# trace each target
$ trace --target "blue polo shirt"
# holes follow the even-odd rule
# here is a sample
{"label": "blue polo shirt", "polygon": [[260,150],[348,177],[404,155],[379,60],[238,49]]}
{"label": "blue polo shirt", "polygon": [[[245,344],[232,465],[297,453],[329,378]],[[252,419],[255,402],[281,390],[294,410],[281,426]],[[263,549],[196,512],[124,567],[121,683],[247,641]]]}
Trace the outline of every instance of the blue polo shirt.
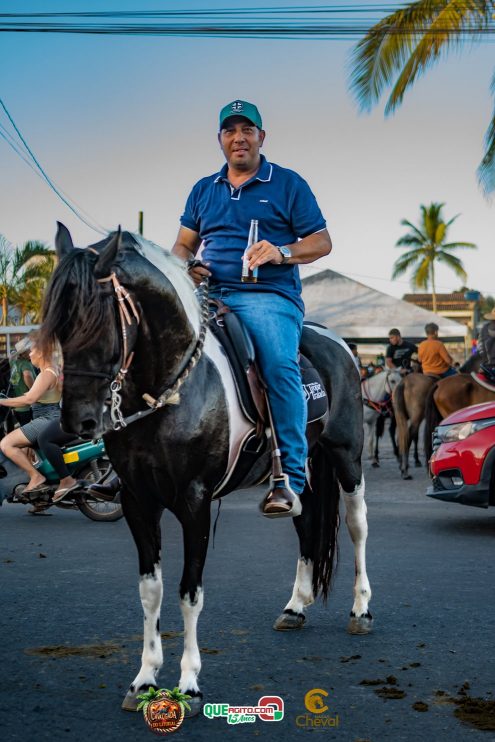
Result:
{"label": "blue polo shirt", "polygon": [[326,224],[315,198],[306,181],[295,172],[268,162],[262,155],[260,167],[255,176],[236,189],[227,180],[227,163],[219,173],[200,179],[189,195],[180,224],[198,233],[204,243],[202,259],[210,264],[209,268],[212,274],[210,284],[212,288],[231,288],[250,291],[273,291],[288,297],[304,311],[298,265],[265,264],[258,269],[258,283],[241,283],[242,257],[247,244],[251,219],[258,219],[259,239],[265,239],[277,246],[295,243],[299,239],[324,229]]}

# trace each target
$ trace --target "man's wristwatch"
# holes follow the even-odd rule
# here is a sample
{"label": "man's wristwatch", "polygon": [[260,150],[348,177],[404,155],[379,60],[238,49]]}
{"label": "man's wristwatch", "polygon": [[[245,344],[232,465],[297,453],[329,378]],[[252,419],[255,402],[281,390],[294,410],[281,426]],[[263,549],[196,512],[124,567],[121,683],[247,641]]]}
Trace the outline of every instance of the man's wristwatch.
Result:
{"label": "man's wristwatch", "polygon": [[292,257],[292,253],[290,248],[287,246],[280,246],[282,247],[278,247],[278,249],[282,257],[282,265],[286,264],[291,257]]}

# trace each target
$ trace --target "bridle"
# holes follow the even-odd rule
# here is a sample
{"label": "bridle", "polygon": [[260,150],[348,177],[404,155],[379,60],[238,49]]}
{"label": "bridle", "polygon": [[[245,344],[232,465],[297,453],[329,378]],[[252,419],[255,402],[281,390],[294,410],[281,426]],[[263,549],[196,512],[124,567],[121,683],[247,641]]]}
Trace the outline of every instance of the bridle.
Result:
{"label": "bridle", "polygon": [[202,294],[200,308],[200,326],[196,343],[185,365],[172,384],[168,387],[156,398],[147,393],[143,393],[142,397],[150,409],[146,410],[141,410],[127,417],[122,416],[121,406],[122,400],[121,391],[134,356],[134,352],[129,343],[129,330],[133,325],[137,327],[140,322],[140,317],[132,298],[127,290],[119,281],[116,275],[113,271],[108,277],[97,279],[100,284],[111,282],[118,304],[120,325],[122,341],[122,351],[120,367],[115,377],[107,373],[92,371],[71,367],[64,367],[64,374],[102,378],[110,381],[111,400],[110,405],[110,413],[113,431],[121,430],[132,423],[149,415],[168,404],[179,404],[180,400],[179,390],[201,357],[203,351],[209,320],[208,289],[208,279],[201,283],[198,289]]}
{"label": "bridle", "polygon": [[386,376],[384,390],[390,394],[390,398],[383,401],[376,401],[371,399],[369,393],[369,379],[365,379],[362,383],[364,394],[368,396],[363,396],[363,404],[381,415],[386,415],[390,410],[392,405],[391,404],[392,388],[390,384],[390,371],[386,371]]}

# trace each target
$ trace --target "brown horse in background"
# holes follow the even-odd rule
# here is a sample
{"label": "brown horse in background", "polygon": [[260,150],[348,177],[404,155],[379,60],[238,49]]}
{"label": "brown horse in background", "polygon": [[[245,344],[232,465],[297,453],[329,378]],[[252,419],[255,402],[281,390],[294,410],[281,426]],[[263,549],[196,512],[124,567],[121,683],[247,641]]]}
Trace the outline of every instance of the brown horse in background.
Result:
{"label": "brown horse in background", "polygon": [[477,383],[470,374],[462,373],[455,376],[448,377],[437,382],[430,390],[425,403],[425,417],[424,448],[427,461],[432,457],[432,437],[435,427],[446,417],[456,411],[465,407],[495,400],[495,391],[491,391]]}
{"label": "brown horse in background", "polygon": [[399,461],[402,479],[407,480],[412,479],[409,469],[409,454],[410,446],[414,441],[414,459],[416,467],[421,467],[421,462],[418,455],[418,435],[420,426],[425,414],[425,401],[432,387],[436,382],[436,378],[420,373],[411,373],[404,377],[400,383],[394,390],[392,397],[393,406],[397,427],[399,455]]}

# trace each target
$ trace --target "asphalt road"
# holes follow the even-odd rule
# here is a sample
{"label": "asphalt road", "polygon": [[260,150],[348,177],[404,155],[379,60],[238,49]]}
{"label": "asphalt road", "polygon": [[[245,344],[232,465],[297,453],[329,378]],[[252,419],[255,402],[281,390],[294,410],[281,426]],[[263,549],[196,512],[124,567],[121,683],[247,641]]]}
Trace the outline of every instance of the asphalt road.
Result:
{"label": "asphalt road", "polygon": [[[223,501],[214,549],[210,547],[205,576],[205,606],[198,625],[203,664],[201,682],[206,702],[253,705],[261,695],[280,695],[285,701],[285,716],[281,722],[257,722],[228,729],[225,719],[187,719],[172,739],[220,740],[227,731],[232,738],[291,739],[295,734],[313,733],[344,742],[400,742],[495,739],[495,731],[483,731],[461,722],[453,712],[463,708],[448,700],[469,695],[491,700],[495,678],[494,642],[495,512],[432,501],[425,497],[425,472],[413,469],[414,481],[401,483],[395,463],[386,449],[379,471],[365,465],[369,522],[368,571],[373,593],[374,634],[356,637],[346,634],[347,617],[352,604],[353,564],[352,547],[344,525],[340,534],[340,563],[330,603],[311,606],[304,630],[294,633],[273,632],[271,625],[290,596],[297,557],[297,542],[291,522],[267,520],[257,513],[258,492],[238,492]],[[0,738],[5,742],[40,740],[152,740],[141,714],[123,713],[119,704],[139,665],[142,626],[134,545],[124,520],[113,524],[92,523],[81,514],[54,509],[53,516],[31,517],[22,505],[4,505],[0,510],[1,638]],[[177,595],[182,558],[181,529],[168,513],[163,524],[165,590],[162,617],[165,663],[159,680],[163,688],[178,683],[182,625]],[[328,711],[319,716],[340,721],[338,727],[307,726],[318,716],[305,711],[304,695],[314,687],[326,690]]]}

